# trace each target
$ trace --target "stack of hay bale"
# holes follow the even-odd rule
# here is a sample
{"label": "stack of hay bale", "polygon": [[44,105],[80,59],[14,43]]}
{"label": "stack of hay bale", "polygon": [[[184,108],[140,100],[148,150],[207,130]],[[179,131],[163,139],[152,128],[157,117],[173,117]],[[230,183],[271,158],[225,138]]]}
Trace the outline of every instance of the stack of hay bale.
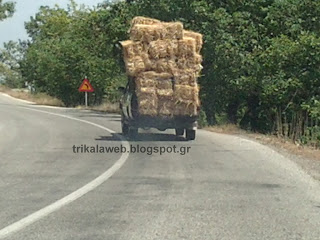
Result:
{"label": "stack of hay bale", "polygon": [[136,17],[131,21],[130,34],[130,40],[121,42],[123,49],[127,73],[134,78],[138,103],[138,110],[141,115],[156,116],[197,116],[200,104],[199,97],[199,88],[197,84],[197,79],[202,68],[201,64],[202,60],[200,53],[202,46],[202,35],[198,33],[184,30],[181,22],[160,22],[159,20],[142,17]]}

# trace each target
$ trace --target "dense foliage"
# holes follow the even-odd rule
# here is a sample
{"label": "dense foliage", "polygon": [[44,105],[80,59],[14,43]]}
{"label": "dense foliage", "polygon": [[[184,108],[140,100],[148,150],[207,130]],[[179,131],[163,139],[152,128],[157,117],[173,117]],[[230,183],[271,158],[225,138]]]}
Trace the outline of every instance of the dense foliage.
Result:
{"label": "dense foliage", "polygon": [[12,16],[15,10],[15,3],[11,2],[5,2],[4,4],[2,0],[0,0],[0,21],[1,21],[7,18]]}
{"label": "dense foliage", "polygon": [[126,81],[119,42],[128,38],[127,31],[132,17],[138,15],[152,17],[167,21],[182,21],[186,28],[200,32],[204,35],[205,44],[202,51],[204,68],[200,79],[202,104],[206,120],[210,125],[225,121],[237,124],[250,130],[276,134],[316,145],[320,144],[320,131],[318,126],[320,118],[320,1],[306,0],[259,0],[255,1],[223,0],[218,1],[200,0],[134,0],[136,1],[105,2],[93,9],[78,7],[72,1],[68,9],[42,7],[35,17],[25,24],[31,40],[19,66],[24,80],[35,83],[37,89],[48,93],[63,100],[66,105],[78,105],[82,98],[76,90],[84,76],[88,76],[97,91],[91,95],[91,101],[97,103],[105,96],[113,102],[117,95],[115,89]]}

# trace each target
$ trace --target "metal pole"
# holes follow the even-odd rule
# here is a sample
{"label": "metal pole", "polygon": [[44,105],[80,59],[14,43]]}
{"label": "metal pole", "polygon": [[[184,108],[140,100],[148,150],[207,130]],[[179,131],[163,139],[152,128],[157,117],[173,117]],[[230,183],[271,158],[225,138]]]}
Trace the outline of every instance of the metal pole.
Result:
{"label": "metal pole", "polygon": [[86,91],[85,94],[85,106],[88,107],[88,95]]}

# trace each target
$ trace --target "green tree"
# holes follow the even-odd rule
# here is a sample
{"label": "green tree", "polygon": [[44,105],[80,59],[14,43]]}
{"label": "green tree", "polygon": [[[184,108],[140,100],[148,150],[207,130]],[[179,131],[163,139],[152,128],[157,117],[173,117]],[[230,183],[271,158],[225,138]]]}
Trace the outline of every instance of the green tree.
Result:
{"label": "green tree", "polygon": [[11,2],[5,2],[4,4],[2,0],[0,0],[0,21],[1,21],[7,18],[12,16],[15,10],[15,3]]}

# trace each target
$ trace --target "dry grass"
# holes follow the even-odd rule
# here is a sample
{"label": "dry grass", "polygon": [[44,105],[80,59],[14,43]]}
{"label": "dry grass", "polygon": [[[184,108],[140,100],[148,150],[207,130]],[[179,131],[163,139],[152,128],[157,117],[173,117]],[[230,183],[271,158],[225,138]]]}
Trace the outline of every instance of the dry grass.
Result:
{"label": "dry grass", "polygon": [[119,105],[120,104],[116,103],[105,102],[100,105],[94,106],[90,106],[86,107],[82,105],[77,106],[76,108],[79,109],[84,109],[96,111],[100,112],[115,113],[120,113]]}
{"label": "dry grass", "polygon": [[287,139],[282,138],[272,135],[267,135],[256,133],[246,131],[239,128],[238,126],[230,124],[225,125],[206,127],[205,129],[214,132],[229,134],[236,135],[241,135],[255,140],[263,144],[269,145],[274,147],[278,149],[286,151],[287,153],[297,155],[306,158],[315,160],[320,161],[320,149],[316,149],[312,147],[308,146],[303,146],[297,143],[295,143]]}
{"label": "dry grass", "polygon": [[63,102],[60,100],[56,98],[50,96],[44,93],[40,93],[32,94],[23,90],[13,90],[9,88],[4,86],[0,86],[0,92],[6,93],[7,94],[15,98],[16,98],[32,102],[39,105],[59,106],[61,107],[64,106]]}

